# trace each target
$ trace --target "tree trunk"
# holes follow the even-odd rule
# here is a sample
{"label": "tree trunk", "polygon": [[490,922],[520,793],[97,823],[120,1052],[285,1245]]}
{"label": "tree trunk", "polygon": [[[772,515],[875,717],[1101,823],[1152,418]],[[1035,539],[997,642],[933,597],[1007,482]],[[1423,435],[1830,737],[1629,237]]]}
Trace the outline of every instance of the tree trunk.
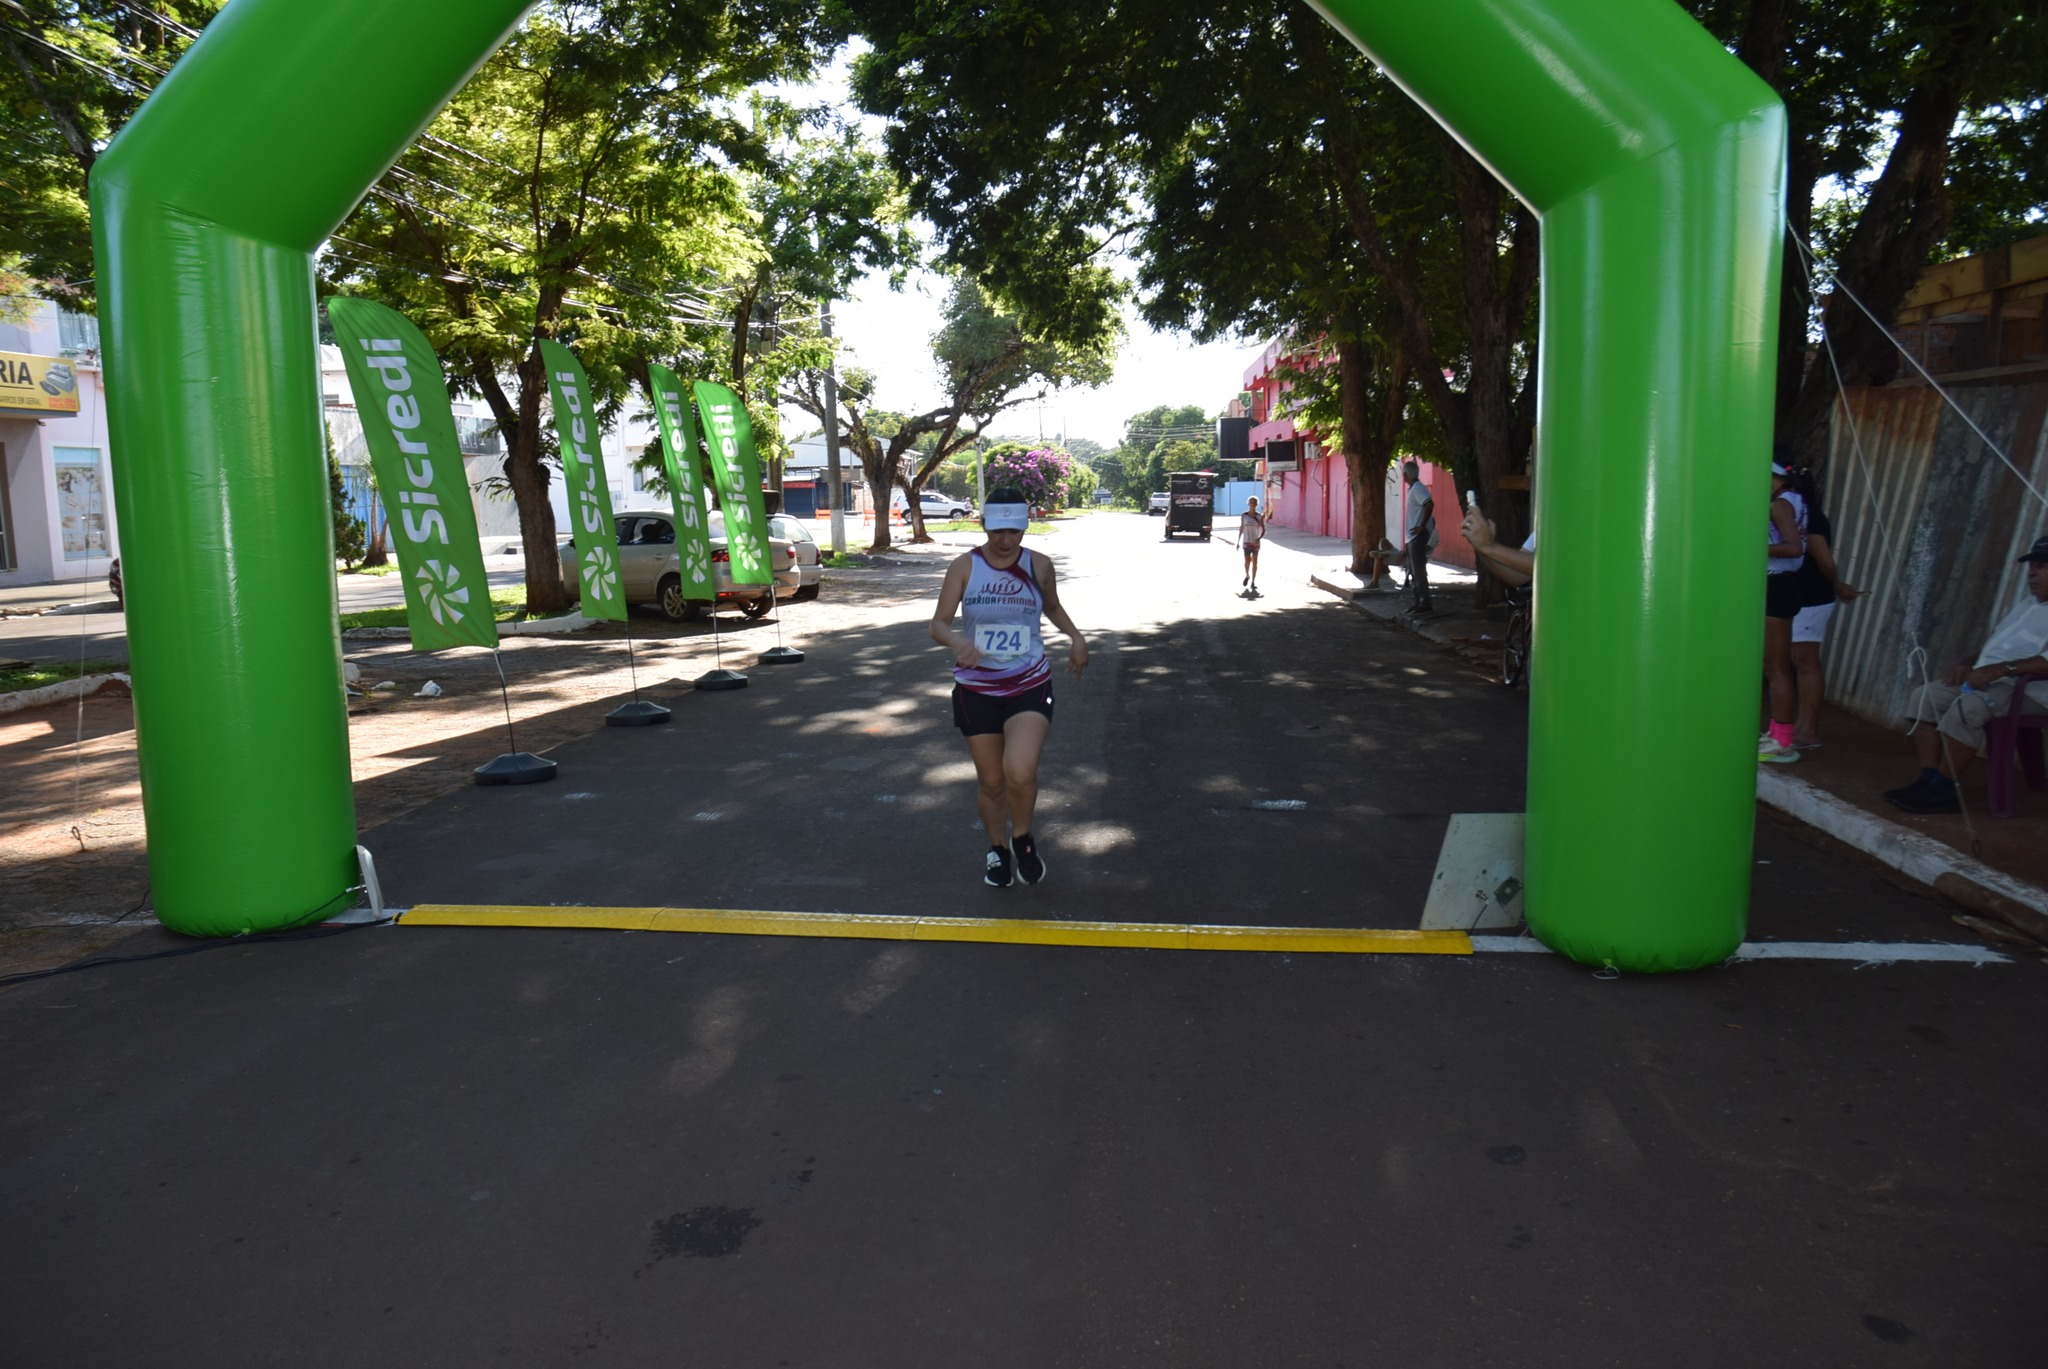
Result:
{"label": "tree trunk", "polygon": [[885,552],[892,546],[892,514],[891,503],[892,481],[878,466],[863,459],[863,474],[874,508],[874,535],[870,548],[870,552]]}
{"label": "tree trunk", "polygon": [[[1381,444],[1381,425],[1373,421],[1372,363],[1366,344],[1357,340],[1344,340],[1337,343],[1342,446],[1350,484],[1352,573],[1369,576],[1373,567],[1369,554],[1384,534],[1386,512],[1383,475],[1392,448]],[[1405,374],[1398,383],[1405,390]]]}
{"label": "tree trunk", "polygon": [[[518,418],[507,434],[508,452],[505,468],[518,510],[524,556],[528,613],[541,617],[567,612],[572,601],[563,582],[556,526],[549,497],[550,473],[541,458],[540,396],[545,392],[545,376],[537,342],[519,369]],[[507,427],[501,416],[501,431]]]}

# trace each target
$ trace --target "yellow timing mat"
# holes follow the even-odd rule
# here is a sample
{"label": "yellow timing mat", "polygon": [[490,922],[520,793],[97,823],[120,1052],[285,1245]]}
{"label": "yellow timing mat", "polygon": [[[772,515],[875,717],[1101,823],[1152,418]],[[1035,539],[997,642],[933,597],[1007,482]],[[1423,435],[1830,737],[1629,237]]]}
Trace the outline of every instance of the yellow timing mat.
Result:
{"label": "yellow timing mat", "polygon": [[533,906],[420,904],[397,916],[403,926],[542,927],[748,935],[1164,949],[1361,954],[1472,954],[1472,943],[1465,931],[1338,929],[941,917],[894,917],[857,914],[633,907]]}

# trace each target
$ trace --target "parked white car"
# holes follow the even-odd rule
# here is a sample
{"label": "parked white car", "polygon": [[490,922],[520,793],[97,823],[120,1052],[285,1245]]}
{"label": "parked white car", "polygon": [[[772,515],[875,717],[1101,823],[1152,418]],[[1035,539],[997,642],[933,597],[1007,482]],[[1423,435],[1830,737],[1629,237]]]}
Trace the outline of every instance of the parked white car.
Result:
{"label": "parked white car", "polygon": [[1160,491],[1149,494],[1146,513],[1163,515],[1168,512],[1170,505],[1170,496],[1168,492]]}
{"label": "parked white car", "polygon": [[771,537],[789,541],[794,548],[800,579],[800,589],[790,597],[792,602],[813,601],[819,596],[822,579],[822,551],[806,521],[791,515],[780,514],[769,517]]}
{"label": "parked white car", "polygon": [[[658,508],[631,508],[615,512],[624,594],[629,604],[652,603],[671,621],[690,621],[700,617],[708,606],[704,601],[684,599],[672,512],[665,505]],[[794,599],[803,585],[794,544],[785,537],[771,535],[769,543],[773,588],[733,584],[722,513],[712,512],[706,517],[718,609],[737,608],[748,617],[764,617],[778,599]],[[563,577],[573,593],[580,588],[573,542],[562,546]]]}
{"label": "parked white car", "polygon": [[[934,490],[920,491],[919,504],[923,517],[927,520],[948,521],[973,517],[973,504],[969,501],[955,498]],[[908,517],[907,508],[898,508],[899,516]]]}

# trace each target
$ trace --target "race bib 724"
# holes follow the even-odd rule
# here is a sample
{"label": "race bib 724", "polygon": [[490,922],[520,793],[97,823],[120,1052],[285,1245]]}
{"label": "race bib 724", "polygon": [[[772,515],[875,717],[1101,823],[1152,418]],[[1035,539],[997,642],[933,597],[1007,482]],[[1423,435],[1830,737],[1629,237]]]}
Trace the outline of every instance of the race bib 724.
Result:
{"label": "race bib 724", "polygon": [[1021,624],[985,624],[976,626],[974,644],[985,660],[998,662],[1016,659],[1025,653],[1028,642],[1028,630]]}

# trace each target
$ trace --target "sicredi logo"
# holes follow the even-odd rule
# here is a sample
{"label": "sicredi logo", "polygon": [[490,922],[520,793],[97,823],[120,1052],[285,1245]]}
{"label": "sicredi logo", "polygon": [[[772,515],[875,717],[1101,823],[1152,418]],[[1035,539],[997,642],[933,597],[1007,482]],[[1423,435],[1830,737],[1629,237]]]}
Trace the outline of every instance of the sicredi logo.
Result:
{"label": "sicredi logo", "polygon": [[402,530],[409,541],[420,543],[433,540],[445,545],[450,538],[438,495],[433,491],[435,472],[427,444],[409,435],[421,426],[422,414],[418,401],[410,392],[413,387],[409,363],[397,339],[359,339],[368,366],[376,370],[389,393],[384,413],[401,456],[401,464],[410,489],[401,488],[397,495]]}
{"label": "sicredi logo", "polygon": [[595,497],[597,464],[588,449],[589,433],[584,413],[585,405],[574,371],[560,371],[555,374],[564,403],[571,417],[569,434],[575,460],[580,463],[584,479],[580,488],[572,481],[568,482],[569,492],[576,502],[576,516],[582,532],[596,534],[603,529],[603,513]]}

